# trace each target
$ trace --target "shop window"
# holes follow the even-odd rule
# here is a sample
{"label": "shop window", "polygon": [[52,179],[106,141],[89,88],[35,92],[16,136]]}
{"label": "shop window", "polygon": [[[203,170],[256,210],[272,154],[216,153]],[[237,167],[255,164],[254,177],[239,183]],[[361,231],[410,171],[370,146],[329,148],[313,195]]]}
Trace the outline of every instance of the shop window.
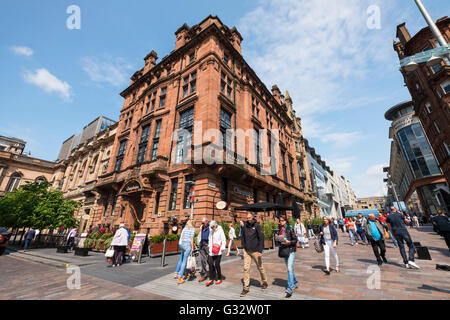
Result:
{"label": "shop window", "polygon": [[114,212],[115,210],[118,197],[117,193],[116,195],[115,193],[112,200],[111,211],[111,216],[114,216]]}

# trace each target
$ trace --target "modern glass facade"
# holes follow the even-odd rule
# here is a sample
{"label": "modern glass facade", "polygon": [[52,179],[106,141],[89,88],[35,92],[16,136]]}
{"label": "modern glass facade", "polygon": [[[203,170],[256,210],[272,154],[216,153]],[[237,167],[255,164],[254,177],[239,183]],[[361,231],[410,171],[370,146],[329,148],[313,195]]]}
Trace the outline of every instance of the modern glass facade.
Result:
{"label": "modern glass facade", "polygon": [[413,173],[416,179],[441,174],[440,170],[435,159],[429,144],[419,123],[415,123],[402,129],[397,132],[398,138]]}

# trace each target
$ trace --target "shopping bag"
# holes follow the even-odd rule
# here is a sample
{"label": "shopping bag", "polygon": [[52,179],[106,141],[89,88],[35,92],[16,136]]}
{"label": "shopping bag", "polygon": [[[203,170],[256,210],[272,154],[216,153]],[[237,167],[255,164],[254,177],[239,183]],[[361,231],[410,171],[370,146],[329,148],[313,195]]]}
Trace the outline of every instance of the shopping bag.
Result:
{"label": "shopping bag", "polygon": [[196,269],[196,260],[195,256],[191,255],[188,257],[187,264],[187,269],[192,270]]}
{"label": "shopping bag", "polygon": [[107,258],[112,258],[114,255],[114,250],[110,248],[106,251],[105,256]]}
{"label": "shopping bag", "polygon": [[390,237],[389,238],[389,234],[385,229],[385,239],[389,239]]}

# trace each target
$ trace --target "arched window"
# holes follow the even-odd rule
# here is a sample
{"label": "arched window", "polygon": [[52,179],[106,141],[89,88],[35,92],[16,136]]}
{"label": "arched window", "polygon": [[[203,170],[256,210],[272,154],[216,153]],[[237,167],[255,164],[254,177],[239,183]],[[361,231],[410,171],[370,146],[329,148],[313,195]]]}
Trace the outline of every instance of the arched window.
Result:
{"label": "arched window", "polygon": [[11,175],[8,185],[6,189],[7,192],[11,192],[15,190],[14,189],[18,188],[22,177],[23,176],[19,173],[13,173],[15,174]]}
{"label": "arched window", "polygon": [[39,184],[45,181],[47,181],[46,178],[41,176],[41,177],[36,178],[35,182]]}

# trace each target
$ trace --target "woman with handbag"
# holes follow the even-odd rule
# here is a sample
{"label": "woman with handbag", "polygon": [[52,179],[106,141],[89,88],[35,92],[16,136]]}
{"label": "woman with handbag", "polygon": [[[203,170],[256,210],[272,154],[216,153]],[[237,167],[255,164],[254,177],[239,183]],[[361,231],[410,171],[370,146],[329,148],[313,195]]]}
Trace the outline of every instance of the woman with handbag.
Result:
{"label": "woman with handbag", "polygon": [[178,281],[176,283],[181,284],[186,281],[182,278],[185,272],[188,258],[191,254],[194,247],[194,243],[195,229],[192,224],[192,220],[188,220],[188,221],[182,231],[179,242],[179,246],[181,250],[180,258],[175,272],[175,277]]}
{"label": "woman with handbag", "polygon": [[206,286],[210,286],[215,282],[216,286],[222,283],[222,277],[220,265],[221,259],[222,254],[226,247],[226,240],[224,232],[221,226],[218,226],[217,221],[210,221],[209,247],[209,255],[208,259],[209,269],[209,280],[206,284]]}
{"label": "woman with handbag", "polygon": [[294,263],[295,259],[296,251],[297,238],[295,232],[292,227],[288,224],[286,216],[282,215],[279,219],[280,219],[279,235],[278,237],[280,241],[279,254],[278,252],[279,257],[284,259],[286,264],[288,275],[288,285],[285,291],[286,293],[286,298],[290,298],[292,296],[293,290],[298,288],[298,282],[295,275],[294,270]]}
{"label": "woman with handbag", "polygon": [[296,220],[295,230],[297,237],[298,242],[301,246],[302,248],[309,247],[309,244],[305,226],[304,225],[299,219]]}
{"label": "woman with handbag", "polygon": [[338,234],[336,230],[329,217],[324,217],[324,224],[320,228],[320,239],[325,255],[326,270],[323,271],[327,274],[325,275],[330,275],[330,249],[332,253],[335,261],[336,267],[336,272],[339,272],[339,261],[336,250],[338,239]]}
{"label": "woman with handbag", "polygon": [[111,243],[111,245],[114,249],[114,253],[112,261],[112,265],[113,267],[120,266],[122,262],[122,257],[125,251],[128,244],[128,234],[124,227],[124,223],[120,224],[119,229],[115,232],[114,237]]}

